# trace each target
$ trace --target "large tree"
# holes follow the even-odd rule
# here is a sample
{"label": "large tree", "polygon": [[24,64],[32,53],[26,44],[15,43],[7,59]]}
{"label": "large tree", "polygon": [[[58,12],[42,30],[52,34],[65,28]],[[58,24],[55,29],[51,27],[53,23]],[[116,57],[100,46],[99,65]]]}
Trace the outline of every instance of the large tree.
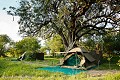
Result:
{"label": "large tree", "polygon": [[47,35],[51,36],[54,32],[56,35],[56,33],[60,35],[63,41],[66,50],[68,50],[73,47],[76,41],[79,41],[80,38],[85,35],[88,34],[104,33],[109,28],[116,28],[119,26],[120,22],[120,16],[119,18],[120,12],[120,1],[118,0],[22,0],[19,2],[20,4],[18,8],[12,7],[10,7],[11,10],[7,12],[10,14],[14,16],[18,15],[20,18],[19,25],[20,23],[20,30],[18,31],[24,35],[35,35],[42,36]]}

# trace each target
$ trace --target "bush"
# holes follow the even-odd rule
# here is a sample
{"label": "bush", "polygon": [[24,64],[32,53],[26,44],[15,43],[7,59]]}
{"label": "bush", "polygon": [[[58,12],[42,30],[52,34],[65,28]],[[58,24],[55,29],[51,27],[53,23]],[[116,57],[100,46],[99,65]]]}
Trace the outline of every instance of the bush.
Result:
{"label": "bush", "polygon": [[105,76],[103,80],[120,80],[120,73],[115,74],[113,75],[114,74],[109,74]]}

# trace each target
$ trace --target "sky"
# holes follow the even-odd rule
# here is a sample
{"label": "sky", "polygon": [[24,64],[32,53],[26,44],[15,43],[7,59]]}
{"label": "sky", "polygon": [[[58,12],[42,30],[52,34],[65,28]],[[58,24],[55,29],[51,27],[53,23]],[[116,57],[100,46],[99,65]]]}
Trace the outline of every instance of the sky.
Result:
{"label": "sky", "polygon": [[5,6],[8,10],[9,6],[16,6],[17,8],[18,4],[18,1],[20,0],[0,0],[0,35],[3,34],[7,34],[12,40],[17,41],[21,40],[22,38],[19,34],[18,32],[19,28],[19,26],[17,22],[19,19],[19,17],[15,17],[14,20],[13,22],[13,17],[11,15],[7,15],[7,12],[4,10],[3,9]]}

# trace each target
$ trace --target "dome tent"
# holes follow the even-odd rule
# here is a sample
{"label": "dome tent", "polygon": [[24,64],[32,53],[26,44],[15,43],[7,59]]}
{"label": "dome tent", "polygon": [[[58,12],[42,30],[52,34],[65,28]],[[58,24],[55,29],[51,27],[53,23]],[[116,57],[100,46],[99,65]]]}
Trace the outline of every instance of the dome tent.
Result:
{"label": "dome tent", "polygon": [[[63,59],[62,58],[61,65],[63,67],[73,68],[84,69],[88,69],[96,65],[96,59],[93,55],[93,54],[91,54],[88,50],[83,47],[77,47],[75,48],[74,48],[67,52]],[[94,53],[95,56],[97,54],[95,53]]]}

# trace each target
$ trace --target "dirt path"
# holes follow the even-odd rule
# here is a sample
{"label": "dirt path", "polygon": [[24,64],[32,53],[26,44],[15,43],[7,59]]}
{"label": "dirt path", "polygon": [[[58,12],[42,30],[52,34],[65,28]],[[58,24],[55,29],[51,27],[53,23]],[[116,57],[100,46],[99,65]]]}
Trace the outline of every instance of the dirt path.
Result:
{"label": "dirt path", "polygon": [[89,75],[93,77],[98,77],[103,76],[109,73],[113,74],[118,73],[120,73],[120,70],[90,70],[86,73]]}

